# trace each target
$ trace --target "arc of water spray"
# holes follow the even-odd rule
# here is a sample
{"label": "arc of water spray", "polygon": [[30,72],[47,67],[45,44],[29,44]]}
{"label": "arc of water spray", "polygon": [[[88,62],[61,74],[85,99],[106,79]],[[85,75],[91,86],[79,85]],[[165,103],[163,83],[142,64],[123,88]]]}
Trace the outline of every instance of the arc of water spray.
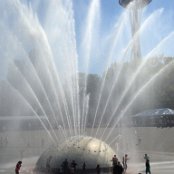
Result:
{"label": "arc of water spray", "polygon": [[[52,68],[48,69],[50,68],[47,67],[51,82],[52,87],[55,94],[56,99],[59,110],[60,110],[61,118],[63,125],[64,127],[65,125],[64,120],[60,105],[59,100],[59,99],[56,88],[54,87],[56,82],[58,86],[60,91],[60,95],[63,102],[65,114],[66,114],[66,118],[68,123],[69,128],[71,129],[72,125],[69,114],[68,109],[68,107],[65,95],[63,89],[63,88],[60,82],[60,78],[59,76],[56,68],[55,65],[53,58],[52,52],[50,46],[49,46],[47,37],[45,32],[39,23],[38,21],[38,26],[37,24],[38,29],[42,35],[43,37],[44,42],[47,48],[48,52],[50,56],[50,62],[48,62],[47,60],[48,66],[50,65]],[[52,77],[50,69],[52,69],[54,73],[53,75],[55,75],[56,79],[55,83],[54,84]],[[48,63],[52,63],[50,64]],[[75,127],[74,128],[75,130]],[[71,132],[70,133],[71,135]]]}
{"label": "arc of water spray", "polygon": [[[27,57],[27,58],[29,61],[31,65],[33,70],[34,70],[35,77],[36,77],[38,82],[39,82],[41,89],[43,92],[45,97],[50,109],[54,119],[56,121],[57,127],[59,125],[58,120],[56,118],[55,111],[54,113],[53,108],[51,104],[47,94],[44,87],[43,88],[43,84],[37,72],[35,67],[28,56]],[[24,52],[26,51],[24,50],[23,50]]]}
{"label": "arc of water spray", "polygon": [[[153,21],[156,17],[161,14],[162,10],[160,10],[162,9],[158,10],[149,16],[144,22],[141,26],[139,30],[134,36],[128,44],[121,57],[124,58],[125,56],[125,55],[130,47],[133,43],[134,40],[137,40],[134,38],[137,38],[140,33],[145,29],[148,24],[149,26],[149,23]],[[107,100],[104,108],[102,114],[99,124],[98,128],[97,129],[95,137],[96,136],[97,136],[99,130],[103,119],[105,113],[110,100],[113,92],[116,85],[122,69],[123,64],[122,64],[118,73],[117,74],[117,75],[112,85],[109,96],[108,95]],[[113,55],[114,50],[113,48],[112,53]],[[105,81],[106,76],[105,74],[104,81]]]}
{"label": "arc of water spray", "polygon": [[[80,129],[79,124],[80,126],[80,120],[79,122],[80,116],[79,111],[80,113],[79,102],[79,90],[78,85],[77,68],[78,64],[77,59],[77,54],[75,50],[77,50],[76,47],[74,27],[74,18],[72,17],[73,15],[72,5],[72,1],[68,0],[67,2],[66,0],[65,7],[67,8],[66,10],[70,16],[69,15],[67,21],[70,23],[68,24],[72,30],[68,30],[68,34],[70,37],[71,45],[74,47],[71,47],[70,54],[72,59],[70,59],[70,65],[69,63],[70,68],[72,71],[74,76],[73,77],[71,80],[72,86],[68,85],[67,87],[69,90],[71,98],[71,105],[73,113],[73,122],[75,131],[74,133],[75,135],[80,134]],[[66,57],[68,58],[67,54]],[[64,96],[63,99],[65,96],[64,94]],[[76,118],[77,116],[77,120]],[[79,126],[79,129],[78,128]]]}
{"label": "arc of water spray", "polygon": [[165,72],[165,70],[174,64],[174,63],[172,60],[170,63],[166,65],[157,73],[146,82],[141,88],[141,89],[138,90],[130,102],[126,107],[123,112],[119,115],[115,123],[114,124],[113,128],[111,129],[107,136],[105,140],[109,140],[108,139],[112,133],[114,128],[115,128],[118,123],[122,118],[126,112],[128,110],[135,100],[139,95],[140,93],[141,95],[141,91],[142,93],[144,89],[159,76],[163,73]]}
{"label": "arc of water spray", "polygon": [[[83,46],[84,45],[86,46],[86,50],[84,54],[85,54],[86,60],[86,72],[90,71],[89,70],[89,63],[91,54],[92,44],[92,35],[94,27],[95,22],[95,18],[99,18],[100,17],[96,15],[100,15],[100,0],[93,0],[92,2],[91,0],[90,7],[88,12],[87,21],[87,25],[83,42]],[[85,117],[85,101],[87,86],[87,77],[88,79],[87,73],[84,80],[84,88],[83,95],[82,99],[83,97],[82,108],[82,117]],[[86,118],[83,119],[86,120]]]}
{"label": "arc of water spray", "polygon": [[[53,61],[53,59],[51,59],[51,61],[53,68],[54,71],[53,71],[56,77],[56,80],[58,81],[56,81],[60,91],[60,95],[63,102],[65,114],[66,114],[66,118],[68,123],[69,128],[71,129],[72,125],[71,127],[72,124],[70,119],[70,115],[68,111],[69,111],[67,104],[66,98],[64,92],[63,88],[60,82],[60,77],[59,79],[58,73],[56,69],[55,65]],[[58,106],[59,110],[61,110],[60,103],[59,104],[59,99],[58,95],[56,91],[57,91],[55,88],[52,77],[51,76],[52,85],[54,92],[55,93]],[[63,124],[64,127],[65,125],[63,115],[62,110],[61,113],[61,117]],[[76,128],[74,126],[74,132]],[[70,133],[71,135],[71,132]]]}
{"label": "arc of water spray", "polygon": [[[145,64],[148,59],[153,53],[159,49],[160,49],[160,48],[162,45],[163,44],[173,35],[173,32],[171,33],[162,40],[150,53],[145,56],[144,60],[140,66],[138,68],[134,74],[129,82],[129,83],[127,87],[124,91],[121,97],[120,98],[118,103],[114,111],[111,116],[109,121],[106,127],[108,127],[112,120],[115,115],[116,112],[121,103],[125,96],[131,86],[133,82],[136,78],[138,74],[142,68]],[[101,137],[103,137],[104,134],[106,130],[106,128],[105,128],[103,133]]]}
{"label": "arc of water spray", "polygon": [[82,126],[83,134],[85,134],[85,130],[86,126],[87,118],[89,106],[89,101],[90,95],[88,94],[86,98],[85,103],[86,108],[85,109],[85,113],[84,120],[82,120]]}
{"label": "arc of water spray", "polygon": [[[68,60],[72,60],[68,65],[72,71],[74,76],[73,77],[70,81],[67,80],[66,82],[68,82],[72,83],[72,85],[67,85],[68,91],[70,94],[70,101],[73,114],[72,116],[73,118],[73,125],[70,118],[70,112],[67,113],[68,110],[69,112],[69,108],[67,104],[66,95],[65,96],[62,86],[60,94],[62,95],[62,99],[66,101],[63,101],[66,108],[65,113],[69,116],[70,124],[71,125],[70,130],[72,129],[72,124],[74,127],[74,135],[77,135],[78,133],[78,128],[77,128],[79,117],[79,100],[78,95],[79,91],[78,86],[77,69],[77,60],[76,47],[74,27],[74,22],[72,6],[72,1],[67,0],[69,1],[65,2],[66,13],[69,16],[65,15],[66,19],[68,22],[67,26],[71,29],[67,29],[67,35],[71,37],[70,38],[68,42],[70,42],[71,46],[72,46],[69,55],[65,54],[66,52],[64,53],[63,57],[64,56],[66,60],[70,57],[68,56],[71,55],[71,58],[73,58]],[[60,83],[60,78],[58,76],[59,80],[58,80]],[[78,120],[76,120],[76,115],[78,118]],[[62,4],[64,4],[64,1],[62,1]],[[69,75],[69,72],[68,73]]]}
{"label": "arc of water spray", "polygon": [[[50,70],[50,69],[52,69],[47,67],[47,68],[51,82],[52,87],[55,94],[58,107],[61,112],[61,119],[63,123],[63,126],[65,126],[64,120],[63,117],[63,113],[62,113],[59,101],[59,99],[55,85],[56,82],[58,86],[60,91],[60,95],[63,102],[65,114],[66,114],[66,118],[68,123],[69,128],[71,129],[72,125],[71,127],[71,121],[69,116],[67,103],[63,88],[60,82],[60,78],[59,76],[56,68],[55,65],[52,54],[50,46],[48,45],[48,41],[45,33],[43,30],[43,34],[45,37],[44,36],[45,43],[49,52],[50,58],[50,62],[47,62],[52,68],[55,78],[56,78],[55,83],[54,83]],[[49,64],[50,63],[52,64]]]}
{"label": "arc of water spray", "polygon": [[[59,82],[58,83],[59,88],[61,97],[63,101],[64,106],[64,110],[68,119],[67,118],[68,122],[68,125],[70,130],[70,134],[72,137],[73,133],[73,132],[71,133],[72,128],[74,125],[74,135],[76,135],[77,134],[75,120],[75,115],[76,115],[75,111],[75,107],[74,105],[76,104],[74,104],[76,100],[75,101],[75,96],[78,96],[76,95],[72,95],[74,94],[73,89],[74,88],[76,88],[73,86],[76,86],[73,81],[69,83],[72,83],[73,88],[70,88],[71,85],[67,85],[68,92],[70,93],[70,98],[71,104],[73,115],[73,124],[70,118],[70,112],[67,111],[69,111],[69,107],[68,107],[65,93],[63,88],[61,84],[60,86],[60,81],[61,81],[59,76],[57,77],[56,77]],[[63,117],[63,114],[61,110],[61,115],[63,126],[65,125]],[[57,72],[58,74],[57,70],[55,70],[57,75]],[[66,80],[67,83],[70,81]],[[53,62],[52,62],[53,64],[55,63]],[[54,68],[56,69],[56,67]]]}
{"label": "arc of water spray", "polygon": [[[65,114],[66,114],[66,118],[68,123],[69,128],[71,129],[72,125],[69,114],[68,109],[67,103],[63,88],[61,83],[60,82],[60,78],[59,76],[56,68],[55,65],[53,58],[53,57],[50,46],[49,46],[46,34],[45,33],[42,29],[41,27],[42,34],[45,42],[45,43],[47,47],[48,52],[50,56],[50,62],[47,61],[48,65],[52,67],[53,68],[49,68],[47,67],[48,72],[51,82],[52,87],[55,94],[56,99],[57,103],[59,109],[61,114],[61,119],[64,127],[65,125],[63,115],[63,113],[62,113],[59,101],[59,99],[55,85],[56,82],[58,86],[60,91],[60,95],[63,102]],[[52,69],[55,77],[56,78],[55,83],[54,83],[50,69]],[[70,133],[71,135],[71,132]]]}
{"label": "arc of water spray", "polygon": [[[144,60],[137,70],[136,71],[132,78],[131,77],[130,83],[129,83],[127,88],[124,91],[118,103],[119,103],[112,114],[108,123],[107,126],[108,127],[111,122],[111,121],[114,117],[116,113],[118,108],[126,94],[131,86],[133,82],[136,78],[138,74],[147,61],[148,59],[153,53],[158,51],[165,42],[169,39],[174,36],[174,32],[172,32],[162,40],[150,53],[145,56]],[[106,130],[106,127],[102,135],[102,138]]]}
{"label": "arc of water spray", "polygon": [[49,130],[47,128],[45,124],[40,117],[36,112],[32,106],[31,105],[21,93],[21,92],[14,87],[8,80],[7,82],[11,88],[19,94],[19,96],[23,97],[22,98],[26,103],[35,115],[38,119],[43,127],[46,131],[49,137],[54,144],[56,144],[56,142]]}
{"label": "arc of water spray", "polygon": [[[25,50],[23,49],[23,47],[20,47],[22,50],[18,50],[20,52],[21,51],[25,53],[25,56],[28,56],[28,55],[26,55],[26,53]],[[16,69],[18,69],[19,72],[19,68],[17,68],[16,64],[11,59],[12,63],[11,64],[14,65],[14,67],[16,67]],[[19,42],[18,38],[14,37],[15,41]],[[7,33],[12,36],[12,33],[9,31],[9,33]],[[12,87],[12,84],[9,83],[9,81],[7,81],[10,85]],[[51,105],[50,108],[52,112],[54,111],[52,110]],[[23,74],[20,71],[21,75]],[[49,100],[46,101],[49,103]],[[13,85],[13,89],[15,89]],[[18,44],[19,46],[20,44]],[[28,57],[27,58],[29,59]],[[37,76],[36,74],[35,75]],[[24,95],[23,98],[24,98]],[[25,99],[26,102],[26,99]],[[31,64],[33,66],[33,65]],[[33,69],[35,69],[33,68]],[[16,40],[17,39],[17,40]],[[28,82],[28,81],[27,81]],[[29,83],[28,83],[29,84]],[[19,93],[19,92],[18,92]],[[22,94],[21,94],[22,95]],[[45,94],[46,95],[46,94]],[[50,105],[50,104],[49,104]],[[48,120],[47,120],[48,121]]]}
{"label": "arc of water spray", "polygon": [[[71,34],[72,38],[71,39],[73,44],[72,45],[74,46],[72,50],[73,50],[73,54],[72,54],[74,59],[73,60],[75,61],[72,61],[74,76],[75,75],[74,81],[75,91],[76,100],[75,98],[77,111],[78,119],[79,135],[79,137],[81,133],[80,126],[81,122],[80,121],[80,103],[79,96],[80,98],[79,93],[79,75],[77,70],[78,68],[78,56],[76,51],[74,51],[78,49],[76,47],[77,43],[76,45],[76,41],[75,37],[76,39],[75,26],[75,22],[74,18],[71,18],[70,23],[71,21],[71,28],[72,28],[74,29],[70,31],[74,31]],[[73,13],[72,5],[72,1],[70,1],[70,2],[68,2],[69,5],[70,3],[71,2],[71,4],[69,7],[71,12],[72,16],[74,16]]]}
{"label": "arc of water spray", "polygon": [[[43,84],[35,68],[33,64],[31,63],[33,69],[35,73],[35,75],[41,87],[42,92],[43,90],[44,96],[45,96],[48,103],[49,107],[51,111],[55,121],[56,121],[57,126],[57,128],[59,124],[57,119],[56,118],[55,111],[53,111],[53,108],[48,97],[48,94],[46,92],[44,86],[43,88]],[[66,138],[67,136],[65,130],[65,128],[63,128],[64,134]],[[28,59],[30,60],[29,57]],[[59,112],[61,112],[60,110]]]}
{"label": "arc of water spray", "polygon": [[[68,111],[67,101],[63,101],[66,100],[64,96],[64,98],[63,100],[64,93],[60,84],[60,82],[57,84],[59,84],[59,88],[61,97],[63,102],[65,114],[66,114],[66,118],[68,123],[69,128],[71,129],[72,125],[71,127],[71,123]],[[53,80],[51,77],[52,84],[51,82],[53,90],[56,97],[57,103],[58,108],[60,112],[61,118],[63,124],[64,130],[65,128],[65,124],[64,120],[63,115],[60,104],[57,92],[55,91],[57,91],[53,82]],[[59,79],[56,80],[61,81]],[[50,72],[49,73],[50,75]],[[71,135],[71,132],[70,133]]]}
{"label": "arc of water spray", "polygon": [[108,144],[109,146],[116,141],[122,136],[120,134],[118,135]]}
{"label": "arc of water spray", "polygon": [[[14,4],[15,6],[18,10],[20,14],[23,18],[24,23],[31,31],[31,29],[35,31],[37,28],[37,32],[38,30],[42,36],[42,38],[45,42],[45,43],[47,46],[48,49],[49,47],[48,43],[47,38],[44,31],[43,30],[36,17],[37,16],[33,16],[33,14],[32,9],[30,9],[23,6],[25,5],[22,5],[20,1],[14,1]],[[57,93],[55,89],[55,85],[54,87],[52,79],[51,77],[51,83],[54,91],[56,95],[57,102],[58,102],[58,98]],[[29,25],[31,22],[31,20],[33,25]],[[27,13],[24,13],[24,11],[26,12],[27,10]],[[32,29],[31,27],[34,25],[34,26]],[[32,16],[32,20],[30,19]],[[34,20],[34,24],[33,22]],[[48,50],[50,50],[49,48]],[[50,70],[49,71],[50,73]]]}
{"label": "arc of water spray", "polygon": [[[77,55],[74,51],[73,53],[73,58],[74,58],[71,64],[73,66],[71,67],[73,70],[73,75],[74,75],[72,79],[72,88],[71,92],[72,96],[72,104],[73,110],[74,120],[75,125],[77,121],[77,132],[76,134],[80,136],[81,132],[80,127],[80,114],[79,99],[79,83],[78,72],[76,71],[77,69],[78,64],[77,59]],[[74,43],[75,43],[75,41],[71,41]],[[72,49],[75,50],[76,50],[76,48]],[[77,119],[74,118],[78,117],[77,118]]]}
{"label": "arc of water spray", "polygon": [[44,115],[45,116],[48,123],[53,132],[54,135],[58,143],[58,139],[56,134],[51,124],[45,111],[43,107],[42,106],[42,105],[39,100],[32,88],[31,86],[23,75],[19,69],[14,62],[13,64],[18,72],[19,72],[24,81],[29,89],[31,93],[36,101],[38,105],[42,111]]}
{"label": "arc of water spray", "polygon": [[[118,39],[123,28],[124,24],[125,20],[124,22],[125,19],[122,20],[122,18],[125,18],[125,11],[121,16],[121,18],[116,25],[118,26],[118,30],[116,31],[119,31],[115,33],[115,35],[112,46],[109,53],[109,58],[107,64],[107,68],[105,69],[108,69],[111,63],[114,50],[115,47],[118,41]],[[104,75],[104,77],[102,81],[101,87],[99,91],[100,96],[99,94],[99,96],[97,105],[95,113],[93,122],[92,126],[92,130],[93,130],[96,120],[98,112],[98,111],[100,104],[103,92],[105,86],[105,82],[107,74],[107,71]],[[90,133],[93,134],[93,131]],[[96,135],[95,136],[96,138]]]}
{"label": "arc of water spray", "polygon": [[[119,29],[117,33],[115,40],[114,38],[114,43],[112,47],[111,48],[109,55],[109,60],[110,60],[108,64],[107,69],[108,71],[110,64],[110,62],[113,60],[111,60],[114,53],[114,48],[117,43],[117,41],[121,31],[122,31],[122,27],[123,29],[125,22],[124,24],[125,20],[124,22],[125,19],[124,19],[120,21],[123,22],[119,25]],[[98,132],[102,123],[103,118],[107,108],[107,106],[109,102],[110,98],[112,94],[110,91],[110,95],[107,99],[106,104],[103,110],[102,114],[100,118],[100,121],[95,134],[95,137],[97,137]],[[98,103],[96,112],[95,117],[96,117],[98,109],[99,109],[99,107],[101,100],[102,95],[105,85],[105,81],[107,76],[107,70],[106,72],[104,75],[104,78],[102,82],[102,86],[101,88],[99,101]],[[115,79],[116,79],[115,82],[116,83],[119,77],[121,71],[121,67],[120,70]],[[112,85],[111,91],[113,91],[114,87],[114,85]],[[125,13],[122,15],[125,16]],[[120,18],[122,19],[122,17]]]}
{"label": "arc of water spray", "polygon": [[[63,89],[62,84],[60,82],[60,78],[57,71],[54,61],[51,55],[51,65],[52,63],[54,73],[55,73],[59,88],[60,91],[60,95],[62,99],[64,107],[64,111],[65,111],[68,123],[70,130],[71,130],[72,126],[70,125],[72,125],[70,117],[69,109],[67,103],[66,96]],[[72,106],[74,105],[72,104],[79,100],[77,98],[78,92],[77,85],[75,85],[74,83],[75,89],[76,87],[75,91],[76,95],[75,96],[73,95],[72,94],[74,94],[74,92],[70,92],[71,94],[71,103],[73,110],[73,118],[74,134],[77,135],[77,129],[78,129],[76,125],[76,118],[75,120],[76,114],[79,109],[76,109],[80,106]],[[75,65],[73,65],[73,68],[76,69],[78,69],[74,67],[77,67],[77,62],[75,61]],[[75,81],[76,84],[78,83],[77,76],[75,79],[76,83]],[[51,50],[51,49],[48,44],[49,50]],[[73,54],[75,57],[77,57],[74,54]],[[73,103],[72,99],[73,100],[75,101]],[[78,58],[74,59],[76,60]],[[69,90],[72,91],[74,90]],[[73,43],[72,45],[74,45]],[[69,132],[71,133],[71,131]]]}

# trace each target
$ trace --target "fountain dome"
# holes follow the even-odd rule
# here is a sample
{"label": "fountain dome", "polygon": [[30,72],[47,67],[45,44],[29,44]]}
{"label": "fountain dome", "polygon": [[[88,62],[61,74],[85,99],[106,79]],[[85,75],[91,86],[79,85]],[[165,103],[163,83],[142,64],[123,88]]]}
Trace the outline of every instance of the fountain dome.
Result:
{"label": "fountain dome", "polygon": [[98,139],[92,137],[84,136],[76,136],[70,138],[63,143],[58,147],[51,147],[48,149],[41,155],[36,164],[36,171],[43,172],[44,172],[48,171],[48,167],[53,171],[59,168],[61,169],[61,165],[64,160],[67,159],[70,164],[74,159],[77,164],[77,168],[82,170],[82,166],[85,161],[87,171],[88,170],[91,169],[95,169],[98,163],[100,165],[101,169],[109,169],[112,165],[111,159],[115,153],[113,149],[106,143]]}

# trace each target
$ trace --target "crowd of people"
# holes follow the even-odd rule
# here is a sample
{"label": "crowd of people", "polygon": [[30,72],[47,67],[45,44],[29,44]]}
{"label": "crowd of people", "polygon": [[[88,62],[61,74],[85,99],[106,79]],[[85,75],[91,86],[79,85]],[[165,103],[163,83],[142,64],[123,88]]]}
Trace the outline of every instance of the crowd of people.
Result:
{"label": "crowd of people", "polygon": [[[72,160],[71,165],[70,163],[70,167],[68,161],[66,158],[61,165],[62,171],[64,174],[72,174],[76,173],[77,162],[76,164],[75,160]],[[86,169],[86,165],[87,164],[83,163],[82,168],[84,171]]]}
{"label": "crowd of people", "polygon": [[118,159],[116,155],[113,156],[112,160],[113,170],[113,174],[121,174],[126,173],[127,167],[127,163],[128,159],[129,159],[127,154],[125,154],[122,159],[122,165],[121,163]]}
{"label": "crowd of people", "polygon": [[[114,155],[111,161],[112,161],[112,173],[115,174],[126,174],[127,168],[128,168],[127,161],[129,160],[128,155],[129,154],[125,154],[122,159],[122,163],[119,161],[116,155]],[[72,160],[70,164],[66,158],[62,163],[61,166],[61,170],[59,167],[58,170],[55,172],[58,174],[60,173],[65,174],[75,174],[77,170],[77,166],[78,164],[74,161],[76,160]],[[145,169],[146,174],[151,174],[150,163],[150,159],[148,155],[146,154],[144,155],[145,163],[146,171]],[[51,171],[50,162],[52,158],[51,155],[47,160],[46,166],[47,172],[48,173],[52,173]],[[15,174],[19,174],[20,169],[22,165],[22,161],[18,161],[15,168]],[[81,168],[81,173],[86,174],[88,173],[86,169],[86,164],[84,161],[81,167],[79,165],[79,168]],[[97,164],[95,171],[96,174],[100,174],[101,173],[101,169],[99,164]],[[137,173],[140,174],[142,173]]]}

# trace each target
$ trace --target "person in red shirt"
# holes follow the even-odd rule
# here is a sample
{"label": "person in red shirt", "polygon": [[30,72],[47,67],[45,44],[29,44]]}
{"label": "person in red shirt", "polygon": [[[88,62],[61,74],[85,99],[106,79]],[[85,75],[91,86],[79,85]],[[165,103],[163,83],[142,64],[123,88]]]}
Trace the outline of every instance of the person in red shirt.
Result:
{"label": "person in red shirt", "polygon": [[19,174],[19,171],[22,165],[22,161],[18,161],[17,165],[16,163],[15,173],[18,174]]}

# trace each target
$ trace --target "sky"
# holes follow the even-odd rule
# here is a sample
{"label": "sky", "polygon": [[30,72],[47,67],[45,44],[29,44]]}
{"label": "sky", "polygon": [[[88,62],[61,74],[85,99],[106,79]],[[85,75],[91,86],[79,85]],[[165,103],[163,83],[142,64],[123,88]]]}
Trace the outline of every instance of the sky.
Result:
{"label": "sky", "polygon": [[[125,9],[120,6],[118,2],[118,0],[101,0],[101,5],[102,17],[104,21],[105,21],[107,25],[113,23],[113,20],[119,16],[119,14],[125,10]],[[146,9],[147,11],[147,13],[151,13],[156,10],[160,8],[164,8],[164,15],[171,14],[172,14],[174,18],[174,8],[173,10],[174,5],[174,1],[172,0],[152,0],[152,1],[148,6]],[[73,0],[74,7],[75,13],[75,17],[77,20],[82,19],[86,12],[89,5],[89,3],[93,0]],[[174,20],[172,23],[172,20],[170,26],[174,27]],[[80,22],[79,20],[78,22]]]}
{"label": "sky", "polygon": [[[72,0],[73,6],[73,13],[75,33],[75,40],[77,48],[79,71],[86,71],[86,69],[92,73],[97,73],[99,74],[103,72],[109,62],[111,63],[115,61],[120,58],[131,38],[130,28],[130,24],[128,20],[124,18],[125,9],[119,5],[118,0],[100,0],[100,9],[94,8],[93,11],[89,9],[91,3],[97,0]],[[163,43],[163,39],[169,35],[174,29],[174,0],[153,0],[143,11],[142,20],[142,24],[146,22],[147,23],[143,28],[140,36],[141,44],[141,50],[143,56],[147,55],[152,50],[157,47],[155,54],[167,56],[174,56],[173,46],[173,35]],[[53,34],[63,24],[63,25],[67,22],[63,22],[62,12],[56,11],[56,7],[54,10],[48,8],[49,3],[53,1],[56,2],[62,1],[60,0],[18,0],[28,6],[31,6],[32,10],[38,18],[40,25],[44,27],[51,32],[53,31]],[[51,36],[53,40],[52,45],[52,49],[56,45],[58,41],[64,43],[62,34],[55,33],[55,37],[52,33]],[[3,58],[0,61],[1,64],[5,64]],[[90,17],[87,21],[87,17],[89,14],[95,18]],[[64,49],[63,43],[59,49]],[[162,46],[157,46],[162,42]],[[69,0],[61,0],[64,2]],[[146,19],[151,18],[147,22]],[[91,33],[91,39],[89,36]],[[92,19],[94,21],[92,24]],[[50,16],[47,14],[50,13]],[[64,45],[66,45],[67,41]]]}
{"label": "sky", "polygon": [[[163,39],[174,30],[174,0],[152,0],[152,2],[143,10],[142,23],[152,14],[155,13],[153,18],[153,22],[147,25],[146,30],[145,28],[140,37],[141,37],[141,44],[143,48],[141,48],[143,56],[147,55],[152,49],[156,47],[159,43]],[[121,14],[126,10],[120,6],[117,0],[101,0],[101,9],[100,14],[101,18],[100,25],[100,37],[106,36],[113,32],[114,27],[117,23],[119,19]],[[84,25],[84,20],[86,15],[88,11],[90,0],[73,0],[74,4],[74,14],[75,14],[77,45],[81,43],[81,39],[83,36],[82,32]],[[163,49],[160,48],[156,51],[159,55],[170,56],[174,56],[174,53],[172,45],[173,37],[169,37],[171,38],[162,45]],[[91,58],[95,63],[94,58],[96,61],[92,70],[93,72],[98,71],[98,68],[104,66],[106,63],[106,61],[101,61],[103,55],[103,59],[107,58],[107,54],[99,55],[100,59],[99,61],[96,60],[97,55],[93,54],[92,55],[96,56]],[[130,36],[126,39],[124,35],[130,32],[125,29],[123,35],[118,42],[123,45],[115,49],[115,54],[124,47],[128,41]],[[100,51],[104,49],[98,46],[100,45],[96,43],[97,47],[94,52],[97,52],[97,48],[100,48]],[[130,29],[129,22],[128,20],[126,26]],[[105,39],[98,41],[100,44]],[[110,51],[109,50],[105,50],[105,53]],[[116,56],[119,56],[119,52]],[[99,66],[97,69],[97,65]]]}

